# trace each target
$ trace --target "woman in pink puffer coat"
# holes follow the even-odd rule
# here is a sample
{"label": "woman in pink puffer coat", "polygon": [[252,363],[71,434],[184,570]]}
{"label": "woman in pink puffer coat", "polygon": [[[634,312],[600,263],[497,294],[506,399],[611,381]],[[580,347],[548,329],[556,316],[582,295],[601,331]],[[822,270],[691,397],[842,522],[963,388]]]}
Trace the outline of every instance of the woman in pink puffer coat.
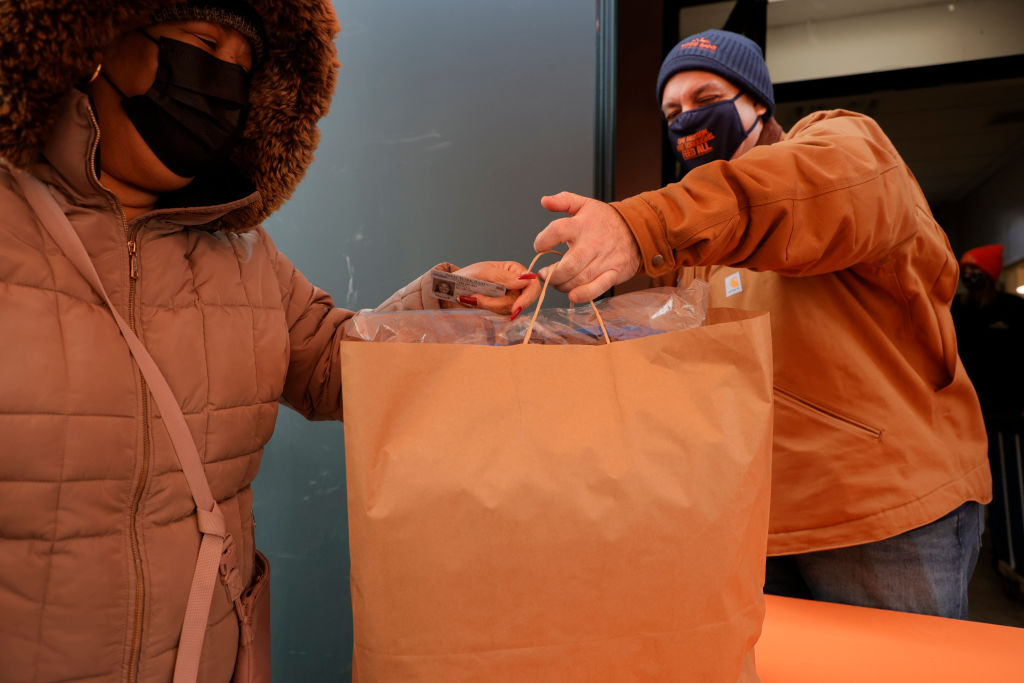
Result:
{"label": "woman in pink puffer coat", "polygon": [[[153,399],[108,309],[44,230],[13,175],[26,172],[44,182],[86,247],[112,302],[156,359],[185,415],[239,556],[243,578],[253,574],[252,483],[282,400],[309,419],[342,419],[338,347],[344,322],[354,314],[338,308],[279,252],[259,224],[291,195],[310,163],[319,137],[315,122],[327,112],[338,69],[333,41],[337,25],[329,1],[223,0],[63,3],[2,0],[0,9],[0,387],[0,681],[169,681],[200,539],[193,500]],[[225,591],[215,589],[199,673],[200,681],[229,681],[238,641],[238,621]],[[476,305],[505,312],[528,303],[536,287],[518,279],[522,265],[490,261],[459,272],[508,286],[512,293],[500,299],[477,298]],[[422,277],[385,302],[385,308],[438,307]]]}

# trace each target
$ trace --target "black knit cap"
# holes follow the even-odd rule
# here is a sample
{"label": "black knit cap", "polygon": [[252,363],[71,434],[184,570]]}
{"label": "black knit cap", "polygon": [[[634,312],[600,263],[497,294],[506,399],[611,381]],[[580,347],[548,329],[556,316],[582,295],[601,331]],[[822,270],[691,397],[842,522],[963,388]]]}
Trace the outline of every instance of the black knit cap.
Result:
{"label": "black knit cap", "polygon": [[206,21],[231,28],[239,32],[249,41],[252,50],[254,65],[262,61],[265,42],[265,33],[262,18],[246,3],[239,0],[189,0],[189,1],[168,6],[156,11],[151,17],[153,23],[180,21]]}
{"label": "black knit cap", "polygon": [[666,82],[676,73],[688,70],[701,70],[714,73],[728,80],[766,106],[765,120],[773,114],[775,105],[772,83],[761,49],[755,42],[741,35],[727,31],[712,29],[686,37],[670,51],[663,62],[657,81],[657,94],[659,107]]}

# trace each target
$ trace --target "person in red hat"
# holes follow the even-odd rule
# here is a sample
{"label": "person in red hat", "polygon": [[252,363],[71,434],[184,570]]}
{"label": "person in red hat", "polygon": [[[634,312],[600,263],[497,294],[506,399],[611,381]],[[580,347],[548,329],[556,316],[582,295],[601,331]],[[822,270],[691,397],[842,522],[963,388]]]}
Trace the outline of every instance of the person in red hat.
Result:
{"label": "person in red hat", "polygon": [[1024,298],[1002,291],[998,284],[1003,264],[1003,245],[991,244],[974,248],[964,253],[960,260],[962,289],[952,303],[952,314],[956,330],[959,353],[980,400],[989,442],[989,462],[994,484],[992,501],[988,507],[988,525],[992,546],[993,563],[999,568],[1000,560],[1009,561],[1011,544],[1006,511],[1007,501],[1002,483],[1016,479],[1011,470],[1016,465],[1011,446],[1024,431],[1024,346]]}
{"label": "person in red hat", "polygon": [[991,418],[1019,418],[1024,412],[1024,393],[1019,388],[1024,382],[1024,298],[1001,291],[998,284],[1003,262],[1003,246],[998,243],[974,248],[964,253],[960,260],[962,290],[953,301],[952,310],[960,356],[978,394],[983,413],[989,422]]}

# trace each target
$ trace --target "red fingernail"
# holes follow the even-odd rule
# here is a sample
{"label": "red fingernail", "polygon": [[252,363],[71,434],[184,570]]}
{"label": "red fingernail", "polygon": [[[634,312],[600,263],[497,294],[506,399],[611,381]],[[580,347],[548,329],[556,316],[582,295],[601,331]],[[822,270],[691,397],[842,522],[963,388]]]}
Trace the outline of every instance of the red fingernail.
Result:
{"label": "red fingernail", "polygon": [[461,296],[457,299],[462,304],[475,307],[478,303],[477,299],[474,297],[465,296]]}
{"label": "red fingernail", "polygon": [[538,273],[528,273],[521,274],[518,278],[520,280],[532,280],[538,278]]}
{"label": "red fingernail", "polygon": [[523,309],[521,308],[523,307],[517,307],[513,312],[511,316],[510,321],[514,321],[521,313]]}

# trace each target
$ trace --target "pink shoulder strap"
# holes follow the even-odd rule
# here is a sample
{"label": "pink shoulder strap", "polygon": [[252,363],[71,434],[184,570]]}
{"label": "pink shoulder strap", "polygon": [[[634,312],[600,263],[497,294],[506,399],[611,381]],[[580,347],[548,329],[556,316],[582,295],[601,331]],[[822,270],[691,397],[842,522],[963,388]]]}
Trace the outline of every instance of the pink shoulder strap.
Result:
{"label": "pink shoulder strap", "polygon": [[226,533],[225,518],[213,496],[197,449],[180,407],[168,383],[148,351],[110,301],[92,262],[80,239],[56,201],[43,183],[26,172],[15,171],[14,176],[48,233],[108,306],[146,381],[159,409],[196,504],[199,530],[202,538],[180,638],[173,679],[174,683],[191,683],[197,680],[200,657],[214,588],[217,580]]}

